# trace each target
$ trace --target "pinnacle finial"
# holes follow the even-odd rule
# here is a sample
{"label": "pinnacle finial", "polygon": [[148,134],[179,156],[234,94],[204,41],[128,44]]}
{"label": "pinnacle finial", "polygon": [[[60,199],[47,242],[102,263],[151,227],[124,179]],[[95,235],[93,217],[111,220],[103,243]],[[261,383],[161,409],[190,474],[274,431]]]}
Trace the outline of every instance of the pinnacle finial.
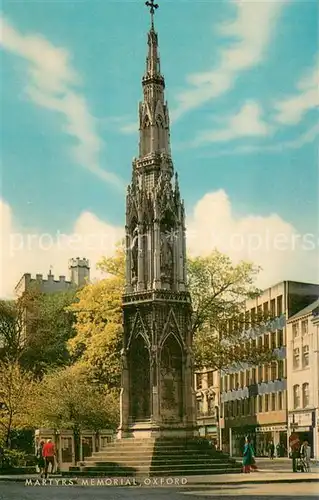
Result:
{"label": "pinnacle finial", "polygon": [[154,3],[154,0],[150,0],[145,2],[145,5],[150,8],[151,22],[151,28],[154,28],[154,18],[155,10],[159,8],[159,5]]}

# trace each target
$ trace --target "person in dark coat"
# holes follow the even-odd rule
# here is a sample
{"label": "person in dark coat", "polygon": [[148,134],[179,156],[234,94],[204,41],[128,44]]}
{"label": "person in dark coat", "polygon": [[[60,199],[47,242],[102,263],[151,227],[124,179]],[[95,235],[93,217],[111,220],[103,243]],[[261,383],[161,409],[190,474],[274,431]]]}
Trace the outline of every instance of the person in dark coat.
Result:
{"label": "person in dark coat", "polygon": [[36,452],[37,464],[39,468],[40,476],[41,477],[43,477],[44,474],[45,462],[43,455],[43,447],[45,443],[44,440],[41,440],[38,445],[37,448]]}
{"label": "person in dark coat", "polygon": [[268,455],[270,459],[274,459],[275,447],[273,442],[272,440],[269,444],[268,449]]}
{"label": "person in dark coat", "polygon": [[245,442],[243,454],[243,472],[246,473],[250,473],[252,465],[254,465],[255,461],[254,458],[254,454],[253,449],[249,438],[248,435],[245,439]]}

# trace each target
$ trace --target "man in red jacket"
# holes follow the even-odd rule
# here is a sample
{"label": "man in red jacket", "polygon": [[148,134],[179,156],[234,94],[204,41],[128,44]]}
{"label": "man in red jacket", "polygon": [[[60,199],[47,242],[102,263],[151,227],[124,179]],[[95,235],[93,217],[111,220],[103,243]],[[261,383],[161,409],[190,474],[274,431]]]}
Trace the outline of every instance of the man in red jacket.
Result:
{"label": "man in red jacket", "polygon": [[42,452],[43,457],[45,461],[45,468],[44,475],[45,473],[45,478],[47,478],[49,464],[51,464],[51,473],[53,473],[55,461],[55,454],[56,454],[55,450],[55,446],[51,439],[48,439],[46,443],[43,445]]}

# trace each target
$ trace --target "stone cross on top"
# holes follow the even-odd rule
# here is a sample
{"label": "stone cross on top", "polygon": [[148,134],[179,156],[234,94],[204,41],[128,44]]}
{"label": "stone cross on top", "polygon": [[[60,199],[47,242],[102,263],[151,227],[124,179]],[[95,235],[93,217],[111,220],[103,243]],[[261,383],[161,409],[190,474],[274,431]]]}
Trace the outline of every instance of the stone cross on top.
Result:
{"label": "stone cross on top", "polygon": [[154,24],[154,16],[155,10],[159,8],[159,5],[154,3],[154,0],[150,0],[152,1],[147,1],[146,0],[145,5],[150,8],[151,20],[151,25],[153,28]]}

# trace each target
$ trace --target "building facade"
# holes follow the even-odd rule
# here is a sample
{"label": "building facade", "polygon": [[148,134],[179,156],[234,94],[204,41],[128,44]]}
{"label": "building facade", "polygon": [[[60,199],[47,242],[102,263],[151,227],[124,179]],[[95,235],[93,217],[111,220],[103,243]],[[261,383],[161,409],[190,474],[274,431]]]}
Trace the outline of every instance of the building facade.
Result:
{"label": "building facade", "polygon": [[300,311],[289,319],[287,323],[287,369],[288,391],[288,428],[289,434],[294,433],[298,434],[300,441],[307,440],[311,448],[313,457],[319,459],[318,425],[319,415],[319,300],[317,300]]}
{"label": "building facade", "polygon": [[153,16],[155,7],[152,2],[147,2],[151,9],[151,27],[148,33],[148,49],[145,72],[142,79],[143,99],[139,107],[139,157],[133,160],[132,179],[127,191],[126,206],[126,260],[125,293],[123,300],[124,338],[122,356],[122,378],[119,437],[191,436],[196,432],[191,343],[191,317],[192,311],[190,295],[187,289],[186,264],[185,220],[184,202],[181,198],[177,176],[174,172],[170,146],[169,112],[164,93],[165,81],[161,73],[158,49],[158,36],[154,29]]}
{"label": "building facade", "polygon": [[[250,341],[255,347],[262,346],[269,346],[276,351],[278,359],[270,363],[253,367],[248,366],[243,368],[222,373],[220,379],[220,423],[223,447],[234,456],[241,455],[245,436],[250,434],[257,456],[263,456],[267,455],[269,443],[273,441],[279,455],[287,455],[287,440],[288,436],[287,417],[287,392],[286,323],[291,316],[317,298],[319,291],[319,285],[288,281],[284,281],[265,290],[258,298],[246,302],[246,314],[247,322],[250,326]],[[273,318],[264,328],[254,329],[254,319],[261,312]]]}
{"label": "building facade", "polygon": [[218,371],[208,370],[203,370],[195,374],[196,403],[197,421],[199,436],[210,439],[216,443],[219,447],[221,443],[219,424],[219,407],[220,395],[219,391],[220,387],[220,375]]}
{"label": "building facade", "polygon": [[69,264],[69,278],[67,281],[66,276],[59,276],[59,279],[55,279],[53,275],[50,270],[46,280],[42,274],[37,274],[33,279],[30,273],[25,273],[18,282],[15,288],[15,292],[16,296],[21,296],[26,290],[32,286],[34,286],[42,293],[49,293],[62,292],[77,287],[82,287],[90,280],[90,268],[89,261],[85,258],[80,258],[78,257],[70,259]]}

